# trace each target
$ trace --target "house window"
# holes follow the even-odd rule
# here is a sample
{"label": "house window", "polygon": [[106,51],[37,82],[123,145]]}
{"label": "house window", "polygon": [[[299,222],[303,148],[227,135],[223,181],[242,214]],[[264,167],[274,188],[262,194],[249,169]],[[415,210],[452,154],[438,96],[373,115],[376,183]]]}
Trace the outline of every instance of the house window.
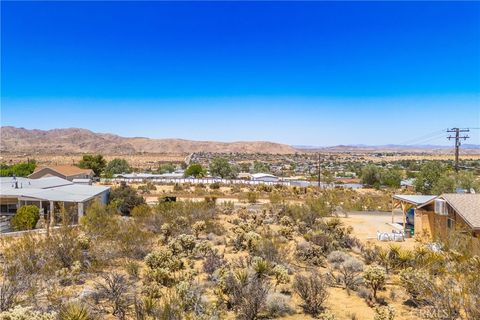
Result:
{"label": "house window", "polygon": [[448,220],[447,218],[447,225],[448,229],[453,229],[454,227],[454,220],[449,218]]}

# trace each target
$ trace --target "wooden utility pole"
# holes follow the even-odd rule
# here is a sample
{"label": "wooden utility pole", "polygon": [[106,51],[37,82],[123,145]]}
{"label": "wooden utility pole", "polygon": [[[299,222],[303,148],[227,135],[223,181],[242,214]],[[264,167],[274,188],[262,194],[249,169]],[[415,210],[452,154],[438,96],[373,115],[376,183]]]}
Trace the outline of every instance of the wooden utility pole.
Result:
{"label": "wooden utility pole", "polygon": [[459,149],[461,145],[460,139],[466,140],[470,137],[467,135],[463,136],[459,136],[461,132],[469,132],[469,129],[452,128],[446,131],[450,133],[455,133],[455,137],[451,135],[446,138],[450,139],[448,140],[455,139],[455,171],[458,172],[459,168]]}

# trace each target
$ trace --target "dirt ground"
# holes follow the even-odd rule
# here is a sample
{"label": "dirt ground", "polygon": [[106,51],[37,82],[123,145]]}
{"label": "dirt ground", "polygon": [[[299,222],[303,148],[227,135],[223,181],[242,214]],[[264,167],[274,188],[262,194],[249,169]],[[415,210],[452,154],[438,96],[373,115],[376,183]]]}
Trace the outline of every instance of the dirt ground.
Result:
{"label": "dirt ground", "polygon": [[[418,243],[412,238],[406,238],[404,242],[386,242],[378,241],[376,238],[377,231],[382,232],[392,232],[395,228],[389,223],[392,223],[392,213],[388,212],[350,212],[347,217],[340,216],[340,218],[345,224],[353,227],[353,234],[363,242],[370,243],[384,247],[384,246],[388,247],[392,243],[398,244],[402,247],[408,249],[413,249]],[[402,223],[402,216],[400,212],[395,212],[393,218],[393,223]]]}

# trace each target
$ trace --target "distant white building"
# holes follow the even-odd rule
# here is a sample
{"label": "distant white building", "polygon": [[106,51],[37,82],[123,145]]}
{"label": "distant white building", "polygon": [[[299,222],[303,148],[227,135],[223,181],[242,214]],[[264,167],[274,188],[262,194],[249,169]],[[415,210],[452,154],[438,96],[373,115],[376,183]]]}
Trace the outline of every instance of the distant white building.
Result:
{"label": "distant white building", "polygon": [[278,182],[279,180],[280,179],[276,176],[270,174],[262,173],[256,173],[251,175],[251,180],[255,181],[270,182]]}

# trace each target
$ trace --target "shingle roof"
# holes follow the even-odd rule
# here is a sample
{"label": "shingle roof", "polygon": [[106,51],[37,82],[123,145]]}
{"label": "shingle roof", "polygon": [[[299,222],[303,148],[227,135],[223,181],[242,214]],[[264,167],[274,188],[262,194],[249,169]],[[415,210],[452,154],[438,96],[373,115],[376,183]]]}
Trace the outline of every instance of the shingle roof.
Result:
{"label": "shingle roof", "polygon": [[59,165],[55,166],[46,166],[37,168],[34,172],[35,173],[44,169],[48,168],[57,172],[65,176],[70,176],[84,173],[85,174],[90,174],[92,171],[92,169],[83,169],[75,166],[69,165]]}
{"label": "shingle roof", "polygon": [[480,229],[480,194],[442,194],[440,197],[447,201],[448,204],[474,229]]}

